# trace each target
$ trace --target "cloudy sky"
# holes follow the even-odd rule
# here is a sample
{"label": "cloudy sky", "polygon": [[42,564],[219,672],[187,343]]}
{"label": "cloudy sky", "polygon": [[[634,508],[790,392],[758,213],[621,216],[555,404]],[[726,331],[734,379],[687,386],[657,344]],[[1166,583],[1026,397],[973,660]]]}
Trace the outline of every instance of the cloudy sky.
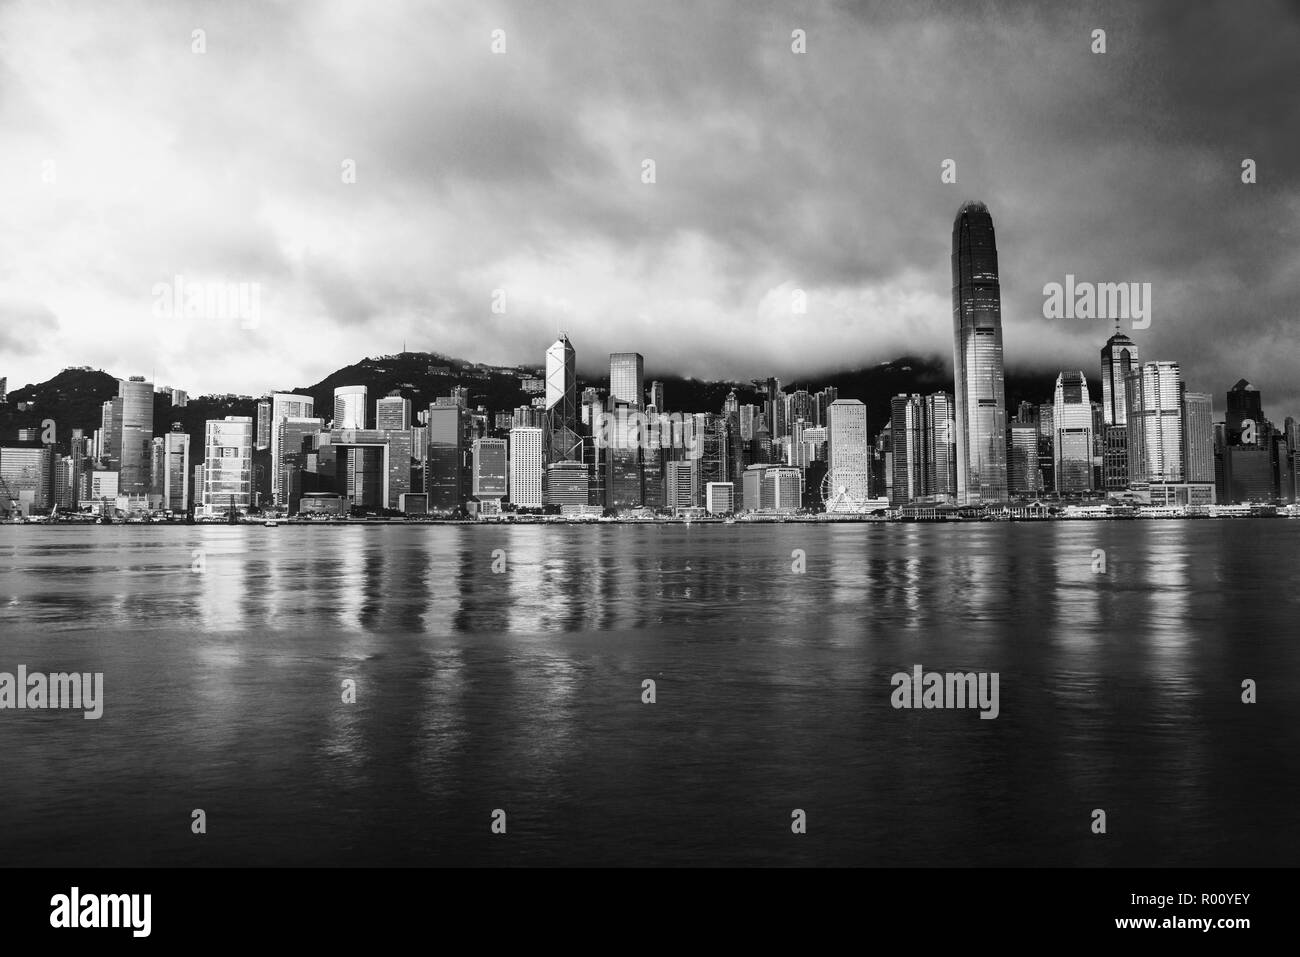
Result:
{"label": "cloudy sky", "polygon": [[[998,228],[1007,364],[1014,369],[1081,368],[1093,380],[1109,321],[1043,319],[1043,285],[1065,279],[1152,283],[1151,328],[1134,333],[1146,357],[1181,361],[1193,387],[1221,394],[1243,375],[1263,390],[1269,415],[1300,414],[1300,104],[1296,77],[1300,14],[1294,3],[1117,3],[1048,12],[1036,4],[559,2],[27,3],[0,3],[0,371],[14,388],[83,363],[199,391],[254,393],[306,384],[365,355],[424,349],[492,363],[537,362],[559,327],[569,331],[584,371],[596,374],[610,351],[642,351],[649,370],[722,378],[777,374],[788,380],[918,353],[951,357],[950,223],[964,199],[985,200]],[[257,320],[168,312],[157,288],[180,274],[186,283],[245,283],[257,292]],[[1256,160],[1258,183],[1241,183],[1245,158]],[[1105,29],[1106,53],[1092,53],[1094,29]],[[941,182],[944,160],[955,161],[956,183]],[[792,52],[793,30],[805,31],[806,53]]]}

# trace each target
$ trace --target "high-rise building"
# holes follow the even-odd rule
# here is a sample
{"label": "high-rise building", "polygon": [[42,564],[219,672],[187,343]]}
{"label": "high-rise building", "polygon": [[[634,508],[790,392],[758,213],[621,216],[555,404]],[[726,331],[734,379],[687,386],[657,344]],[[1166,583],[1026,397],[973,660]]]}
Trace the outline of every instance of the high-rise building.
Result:
{"label": "high-rise building", "polygon": [[1182,387],[1181,370],[1176,362],[1149,362],[1139,365],[1125,380],[1126,394],[1130,483],[1180,483],[1184,481],[1183,420],[1181,405]]}
{"label": "high-rise building", "polygon": [[333,430],[366,430],[366,413],[368,401],[368,390],[366,386],[355,385],[336,387],[334,391]]}
{"label": "high-rise building", "polygon": [[770,466],[763,470],[761,484],[759,510],[789,513],[797,511],[802,506],[802,474],[799,469],[787,466]]}
{"label": "high-rise building", "polygon": [[190,436],[179,428],[180,424],[174,423],[171,431],[163,436],[165,444],[164,455],[165,461],[162,492],[164,507],[175,513],[183,513],[189,509],[190,499]]}
{"label": "high-rise building", "polygon": [[269,449],[271,442],[273,405],[269,397],[258,401],[256,412],[256,437],[255,450]]}
{"label": "high-rise building", "polygon": [[843,489],[843,494],[856,501],[865,501],[870,493],[871,450],[867,433],[866,409],[861,401],[854,399],[836,399],[827,409],[827,443],[828,471],[832,495]]}
{"label": "high-rise building", "polygon": [[891,401],[890,444],[890,459],[891,471],[888,496],[892,505],[905,505],[924,500],[928,502],[951,501],[956,498],[956,464],[952,396],[942,392],[923,397],[917,394],[896,396]]}
{"label": "high-rise building", "polygon": [[135,496],[147,494],[152,480],[151,467],[151,450],[153,434],[153,386],[141,376],[135,376],[127,380],[119,380],[119,398],[121,402],[120,451],[118,456],[120,479],[120,494]]}
{"label": "high-rise building", "polygon": [[544,473],[543,450],[543,429],[535,427],[518,427],[510,429],[510,470],[509,493],[510,501],[518,508],[541,508],[543,504],[543,483]]}
{"label": "high-rise building", "polygon": [[461,506],[463,498],[464,432],[462,421],[463,411],[459,405],[439,405],[435,403],[429,407],[427,416],[428,442],[425,470],[425,490],[428,495],[428,506],[431,512],[453,512]]}
{"label": "high-rise building", "polygon": [[1036,425],[1014,422],[1008,429],[1008,472],[1009,494],[1013,496],[1035,496],[1042,491],[1038,461],[1038,431]]}
{"label": "high-rise building", "polygon": [[252,480],[252,456],[255,424],[252,416],[228,416],[221,420],[207,420],[205,430],[205,448],[201,505],[203,513],[208,516],[224,515],[231,510],[247,510],[251,504]]}
{"label": "high-rise building", "polygon": [[[1262,445],[1264,422],[1261,393],[1245,379],[1241,379],[1227,392],[1227,399],[1225,421],[1228,445],[1232,446],[1249,444]],[[1250,437],[1250,430],[1244,427],[1245,422],[1252,422],[1254,426],[1254,441],[1244,441]]]}
{"label": "high-rise building", "polygon": [[1126,425],[1126,395],[1124,383],[1127,376],[1139,366],[1139,351],[1134,341],[1117,329],[1115,334],[1107,340],[1101,351],[1102,401],[1104,425]]}
{"label": "high-rise building", "polygon": [[[1103,449],[1103,487],[1107,493],[1118,493],[1129,487],[1128,428],[1126,425],[1109,425],[1105,427]],[[1127,417],[1127,402],[1120,404],[1125,408]]]}
{"label": "high-rise building", "polygon": [[667,411],[664,404],[665,400],[664,382],[656,380],[651,383],[649,394],[649,405],[654,406],[659,412]]}
{"label": "high-rise building", "polygon": [[1215,483],[1214,434],[1212,399],[1211,394],[1184,391],[1182,398],[1184,460],[1183,467],[1185,481],[1191,483]]}
{"label": "high-rise building", "polygon": [[695,507],[699,505],[697,476],[698,470],[695,460],[667,461],[665,484],[665,507],[674,511],[684,508]]}
{"label": "high-rise building", "polygon": [[697,505],[703,502],[707,483],[728,480],[727,430],[724,416],[713,413],[696,413],[692,419],[693,436],[696,464],[695,476],[697,487],[694,500]]}
{"label": "high-rise building", "polygon": [[952,240],[954,363],[958,503],[963,504],[983,504],[1003,501],[1007,498],[1006,431],[1000,291],[995,235],[991,216],[984,203],[968,202],[961,207],[954,222]]}
{"label": "high-rise building", "polygon": [[[271,409],[268,425],[272,475],[272,501],[277,506],[288,505],[281,483],[284,473],[284,460],[280,442],[281,424],[287,419],[308,419],[314,417],[314,400],[311,396],[286,393],[276,393],[270,397]],[[299,449],[288,449],[291,454]]]}
{"label": "high-rise building", "polygon": [[494,499],[498,502],[508,495],[508,448],[506,440],[494,438],[480,438],[475,440],[472,446],[472,495],[479,500]]}
{"label": "high-rise building", "polygon": [[0,503],[0,509],[9,510],[15,501],[23,514],[31,514],[33,510],[44,510],[52,507],[54,457],[52,449],[48,446],[40,448],[26,447],[0,447],[0,478],[8,489],[4,501]]}
{"label": "high-rise building", "polygon": [[[310,460],[319,448],[326,422],[322,418],[309,416],[287,416],[276,421],[272,439],[278,454],[278,461],[273,461],[273,487],[278,490],[277,507],[286,508],[291,513],[296,512],[303,492],[308,489],[304,482],[304,474],[318,469],[309,467]],[[312,491],[320,490],[313,487]]]}
{"label": "high-rise building", "polygon": [[170,392],[172,403],[172,407],[185,407],[188,403],[188,396],[186,390],[172,388]]}
{"label": "high-rise building", "polygon": [[103,402],[101,412],[100,446],[95,456],[110,469],[115,469],[120,461],[121,449],[120,445],[123,419],[123,400],[120,396]]}
{"label": "high-rise building", "polygon": [[890,428],[893,447],[892,464],[893,471],[890,498],[891,505],[907,505],[925,496],[925,482],[926,464],[924,456],[924,414],[921,396],[900,394],[891,399],[891,417]]}
{"label": "high-rise building", "polygon": [[1094,453],[1093,412],[1083,371],[1061,371],[1056,381],[1053,411],[1054,449],[1054,469],[1057,493],[1064,494],[1090,492],[1093,488],[1093,459]]}
{"label": "high-rise building", "polygon": [[634,410],[643,410],[646,404],[643,388],[643,374],[644,360],[640,353],[612,353],[610,357],[610,383],[609,396],[611,400],[626,403]]}
{"label": "high-rise building", "polygon": [[578,414],[576,380],[576,353],[567,336],[562,334],[546,351],[546,367],[547,463],[582,461],[582,442],[578,427]]}
{"label": "high-rise building", "polygon": [[604,430],[604,445],[598,449],[600,467],[603,472],[602,492],[603,496],[601,503],[604,507],[617,510],[641,506],[644,501],[642,459],[645,441],[639,427],[636,408],[629,403],[611,398],[608,416],[613,425]]}
{"label": "high-rise building", "polygon": [[830,405],[838,399],[838,389],[835,387],[828,387],[817,393],[815,397],[817,410],[816,417],[817,424],[825,427],[828,423],[827,413]]}
{"label": "high-rise building", "polygon": [[390,430],[407,430],[411,428],[411,401],[395,393],[377,400],[376,405],[376,429],[381,431]]}

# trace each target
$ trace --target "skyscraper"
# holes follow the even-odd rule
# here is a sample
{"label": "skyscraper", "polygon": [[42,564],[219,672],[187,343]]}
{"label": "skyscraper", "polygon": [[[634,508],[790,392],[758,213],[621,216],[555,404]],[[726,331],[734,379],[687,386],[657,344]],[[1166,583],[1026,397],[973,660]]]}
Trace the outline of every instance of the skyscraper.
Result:
{"label": "skyscraper", "polygon": [[434,512],[452,512],[460,507],[462,500],[463,437],[462,410],[459,405],[444,405],[434,404],[429,407],[427,421],[428,448],[425,475],[429,511]]}
{"label": "skyscraper", "polygon": [[1057,492],[1062,494],[1087,492],[1093,489],[1093,457],[1094,453],[1093,412],[1088,393],[1086,379],[1082,371],[1061,371],[1056,381],[1053,411],[1054,441],[1054,468]]}
{"label": "skyscraper", "polygon": [[182,513],[188,510],[190,494],[189,482],[191,469],[189,452],[190,440],[189,435],[180,429],[180,424],[176,423],[164,437],[165,443],[165,460],[162,491],[164,507],[176,513]]}
{"label": "skyscraper", "polygon": [[334,391],[334,415],[333,430],[362,430],[366,429],[367,386],[338,386]]}
{"label": "skyscraper", "polygon": [[926,495],[935,499],[952,502],[957,496],[954,409],[954,401],[951,394],[939,392],[924,397],[925,427],[923,438],[925,445],[926,477]]}
{"label": "skyscraper", "polygon": [[1104,425],[1126,425],[1126,396],[1124,384],[1125,377],[1139,365],[1139,350],[1130,338],[1116,329],[1116,333],[1108,339],[1101,351],[1102,398]]}
{"label": "skyscraper", "polygon": [[506,439],[480,438],[475,440],[472,446],[473,463],[472,468],[472,495],[481,501],[491,499],[497,503],[508,494],[508,451]]}
{"label": "skyscraper", "polygon": [[509,499],[518,508],[541,508],[543,503],[543,478],[544,474],[543,451],[543,429],[531,427],[517,427],[510,430],[510,466]]}
{"label": "skyscraper", "polygon": [[1184,450],[1184,480],[1190,483],[1211,483],[1215,482],[1214,433],[1212,398],[1210,394],[1184,391],[1182,399]]}
{"label": "skyscraper", "polygon": [[891,505],[907,505],[925,496],[925,475],[923,405],[920,395],[899,394],[891,400],[891,420],[890,427],[893,446],[892,467],[893,472],[890,499]]}
{"label": "skyscraper", "polygon": [[269,397],[258,401],[256,412],[256,435],[255,450],[269,449],[272,427],[272,403]]}
{"label": "skyscraper", "polygon": [[854,399],[837,399],[828,408],[827,436],[829,481],[831,494],[836,496],[842,488],[846,496],[857,501],[865,501],[869,496],[869,483],[871,464],[871,449],[867,434],[866,408],[861,401]]}
{"label": "skyscraper", "polygon": [[997,251],[991,215],[984,203],[968,202],[961,207],[954,222],[952,240],[954,360],[958,502],[962,504],[980,504],[1004,501],[1007,496],[1006,446],[1003,355]]}
{"label": "skyscraper", "polygon": [[376,429],[381,431],[388,430],[406,430],[411,428],[411,401],[395,393],[377,400],[376,407]]}
{"label": "skyscraper", "polygon": [[120,421],[115,439],[119,466],[119,494],[136,496],[146,494],[151,488],[151,446],[153,435],[153,386],[141,376],[134,376],[127,380],[119,380]]}
{"label": "skyscraper", "polygon": [[[310,418],[314,416],[314,400],[311,396],[296,394],[277,393],[272,395],[270,400],[271,406],[269,425],[269,441],[271,457],[272,479],[272,500],[275,505],[282,506],[286,504],[282,486],[284,452],[281,447],[281,424],[288,418]],[[289,449],[288,452],[295,453],[299,449]]]}
{"label": "skyscraper", "polygon": [[664,382],[655,380],[651,384],[649,394],[649,404],[654,406],[659,411],[666,411],[664,405],[665,399]]}
{"label": "skyscraper", "polygon": [[252,451],[255,425],[252,416],[228,416],[221,420],[207,420],[205,432],[205,449],[201,503],[204,514],[211,516],[222,515],[231,510],[245,510],[251,505],[252,477]]}
{"label": "skyscraper", "polygon": [[643,388],[643,372],[644,360],[640,353],[612,353],[610,357],[610,383],[609,396],[612,401],[620,401],[626,403],[634,410],[643,410],[646,404]]}
{"label": "skyscraper", "polygon": [[576,353],[567,336],[562,334],[546,351],[546,382],[547,450],[546,459],[548,464],[566,461],[582,461],[582,443],[578,428],[578,417],[576,379]]}
{"label": "skyscraper", "polygon": [[1129,479],[1133,483],[1178,483],[1184,481],[1183,418],[1181,406],[1182,387],[1181,370],[1176,362],[1146,362],[1135,369],[1126,379]]}
{"label": "skyscraper", "polygon": [[[1227,393],[1225,422],[1227,430],[1228,445],[1253,444],[1262,445],[1263,418],[1261,393],[1245,379],[1241,379]],[[1254,439],[1250,442],[1243,441],[1243,422],[1254,422]]]}

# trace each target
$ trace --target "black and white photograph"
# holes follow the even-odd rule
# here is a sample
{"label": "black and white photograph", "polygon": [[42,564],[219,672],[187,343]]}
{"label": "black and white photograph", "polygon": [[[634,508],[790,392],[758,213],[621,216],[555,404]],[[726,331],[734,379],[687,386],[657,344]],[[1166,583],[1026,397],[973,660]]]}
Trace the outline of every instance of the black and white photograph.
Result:
{"label": "black and white photograph", "polygon": [[468,914],[508,886],[546,922],[581,898],[597,919],[640,899],[629,928],[685,906],[763,937],[762,914],[873,895],[864,920],[932,926],[931,943],[969,939],[939,918],[986,921],[1001,942],[1098,938],[1233,948],[1282,929],[1283,877],[1300,858],[1300,228],[1300,5],[1284,0],[774,2],[770,0],[0,0],[0,920],[18,936],[74,947],[236,941],[345,943],[329,912],[382,923],[396,933],[437,920],[511,923],[505,911]]}

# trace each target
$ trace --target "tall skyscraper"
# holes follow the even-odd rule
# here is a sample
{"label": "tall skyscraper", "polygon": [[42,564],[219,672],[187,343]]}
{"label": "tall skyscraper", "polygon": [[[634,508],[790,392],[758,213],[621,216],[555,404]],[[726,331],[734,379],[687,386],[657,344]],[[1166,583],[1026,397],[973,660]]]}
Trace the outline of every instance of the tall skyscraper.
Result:
{"label": "tall skyscraper", "polygon": [[162,490],[164,507],[176,513],[182,513],[188,510],[190,495],[190,436],[180,429],[180,424],[176,423],[164,437],[165,443],[165,461]]}
{"label": "tall skyscraper", "polygon": [[1061,371],[1056,381],[1053,411],[1054,443],[1054,470],[1056,478],[1056,491],[1061,494],[1089,492],[1093,487],[1093,459],[1094,453],[1093,412],[1083,371]]}
{"label": "tall skyscraper", "polygon": [[924,434],[926,470],[926,495],[935,499],[950,502],[956,499],[957,493],[956,475],[955,412],[953,396],[940,391],[924,398],[925,424]]}
{"label": "tall skyscraper", "polygon": [[854,399],[838,399],[828,407],[827,437],[828,471],[832,496],[842,489],[847,497],[861,501],[868,499],[871,464],[871,448],[867,433],[866,409],[861,401]]}
{"label": "tall skyscraper", "polygon": [[119,380],[119,398],[121,402],[121,420],[119,464],[119,494],[136,496],[146,494],[151,486],[151,447],[153,435],[153,386],[141,376],[135,376],[127,380]]}
{"label": "tall skyscraper", "polygon": [[256,437],[255,450],[266,449],[270,447],[272,427],[272,417],[273,407],[270,397],[258,401],[256,412]]}
{"label": "tall skyscraper", "polygon": [[207,420],[205,431],[205,448],[201,505],[204,514],[210,516],[222,515],[231,510],[245,510],[251,505],[252,477],[252,457],[255,423],[251,416],[228,416],[221,420]]}
{"label": "tall skyscraper", "polygon": [[401,397],[399,393],[378,399],[376,405],[376,429],[381,431],[390,430],[406,430],[411,428],[411,400]]}
{"label": "tall skyscraper", "polygon": [[924,423],[923,406],[921,396],[900,394],[891,399],[891,418],[890,427],[893,446],[892,466],[893,474],[890,495],[890,504],[898,506],[907,505],[923,497],[925,493]]}
{"label": "tall skyscraper", "polygon": [[1125,425],[1127,408],[1124,381],[1128,374],[1136,369],[1139,364],[1139,349],[1131,339],[1119,331],[1118,326],[1115,334],[1107,340],[1101,351],[1102,399],[1104,425]]}
{"label": "tall skyscraper", "polygon": [[664,403],[665,401],[664,382],[655,380],[651,384],[649,392],[649,404],[654,406],[659,411],[666,411]]}
{"label": "tall skyscraper", "polygon": [[428,409],[428,446],[425,474],[429,511],[434,512],[453,512],[462,504],[462,482],[464,430],[462,424],[463,411],[459,405],[443,405],[433,404]]}
{"label": "tall skyscraper", "polygon": [[582,461],[582,443],[578,428],[578,416],[576,378],[576,353],[567,336],[562,334],[546,351],[547,464],[565,461]]}
{"label": "tall skyscraper", "polygon": [[1002,335],[997,251],[991,215],[984,203],[968,202],[961,207],[954,222],[952,240],[954,363],[958,504],[980,504],[1000,502],[1007,498],[1006,437]]}
{"label": "tall skyscraper", "polygon": [[612,401],[620,401],[626,403],[634,410],[643,410],[646,404],[643,388],[643,372],[644,360],[640,353],[612,353],[610,357],[610,385],[609,396]]}
{"label": "tall skyscraper", "polygon": [[[314,417],[314,400],[311,396],[296,394],[278,393],[270,396],[271,410],[269,424],[269,442],[271,457],[272,479],[272,501],[277,507],[287,504],[281,484],[284,470],[283,453],[281,446],[281,425],[288,418],[298,419]],[[300,450],[288,449],[292,453]]]}
{"label": "tall skyscraper", "polygon": [[333,429],[338,430],[364,430],[366,426],[366,414],[368,390],[366,386],[338,386],[334,391],[334,418]]}
{"label": "tall skyscraper", "polygon": [[1128,446],[1130,483],[1176,483],[1184,481],[1183,418],[1181,405],[1182,389],[1181,370],[1176,362],[1149,362],[1139,365],[1126,379]]}
{"label": "tall skyscraper", "polygon": [[510,429],[510,471],[509,494],[510,501],[518,508],[540,508],[543,503],[543,481],[544,473],[543,450],[543,429],[532,427],[518,427]]}
{"label": "tall skyscraper", "polygon": [[1182,398],[1184,449],[1184,480],[1190,483],[1215,483],[1214,434],[1212,399],[1211,394],[1184,391]]}

